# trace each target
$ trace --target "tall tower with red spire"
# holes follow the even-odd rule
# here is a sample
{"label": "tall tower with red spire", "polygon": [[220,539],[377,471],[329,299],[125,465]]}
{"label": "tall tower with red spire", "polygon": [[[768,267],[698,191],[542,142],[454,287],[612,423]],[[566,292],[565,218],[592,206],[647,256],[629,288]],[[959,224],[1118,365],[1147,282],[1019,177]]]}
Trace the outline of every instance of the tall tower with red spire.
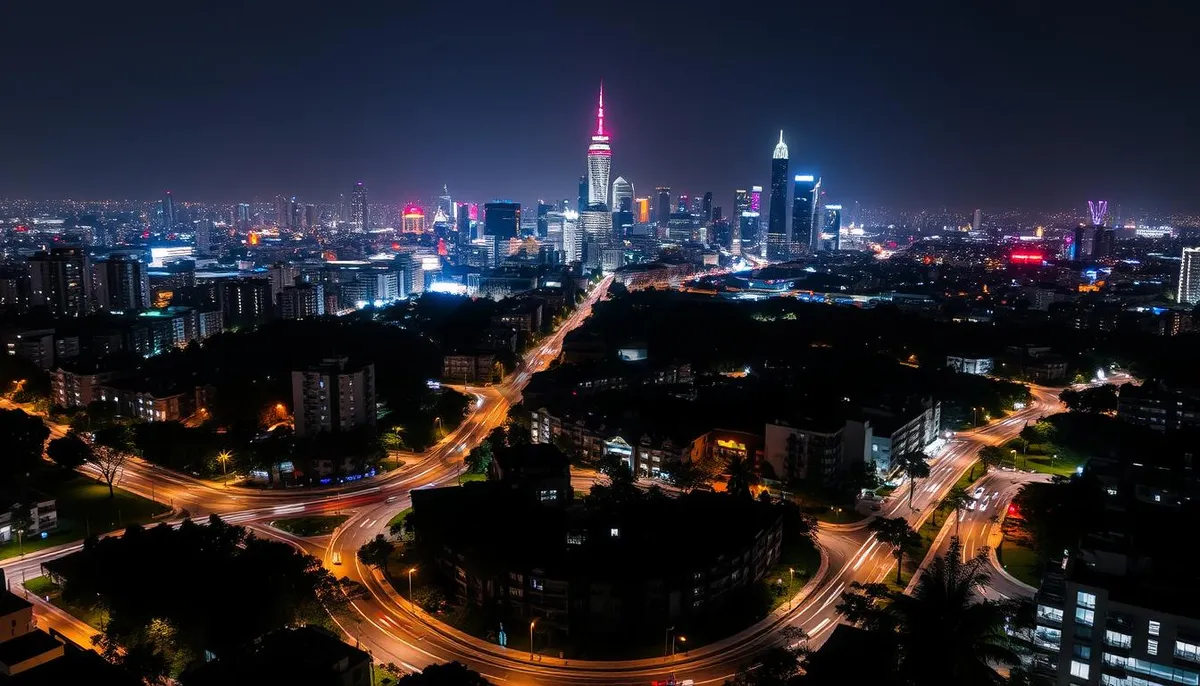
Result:
{"label": "tall tower with red spire", "polygon": [[588,168],[588,205],[603,205],[605,210],[609,209],[609,196],[611,165],[611,149],[608,136],[605,132],[604,125],[604,110],[603,85],[601,81],[599,96],[596,131],[591,138],[587,156]]}

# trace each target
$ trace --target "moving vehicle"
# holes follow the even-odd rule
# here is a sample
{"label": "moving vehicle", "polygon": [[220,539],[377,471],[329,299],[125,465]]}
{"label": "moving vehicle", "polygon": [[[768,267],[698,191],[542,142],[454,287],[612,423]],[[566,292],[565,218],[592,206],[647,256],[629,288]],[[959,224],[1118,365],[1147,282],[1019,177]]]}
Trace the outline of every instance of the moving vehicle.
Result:
{"label": "moving vehicle", "polygon": [[335,565],[342,565],[342,560],[341,553],[338,551],[334,551],[332,554],[332,563]]}
{"label": "moving vehicle", "polygon": [[979,486],[974,490],[973,497],[977,499],[983,496],[986,490],[983,486]]}

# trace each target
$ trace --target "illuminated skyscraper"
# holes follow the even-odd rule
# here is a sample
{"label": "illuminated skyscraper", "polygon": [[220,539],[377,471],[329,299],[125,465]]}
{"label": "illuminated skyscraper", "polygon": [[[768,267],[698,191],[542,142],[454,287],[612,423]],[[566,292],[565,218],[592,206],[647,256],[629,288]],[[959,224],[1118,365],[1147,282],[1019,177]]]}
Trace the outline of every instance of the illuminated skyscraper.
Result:
{"label": "illuminated skyscraper", "polygon": [[643,224],[649,223],[650,219],[650,199],[647,197],[635,198],[635,217],[637,222]]}
{"label": "illuminated skyscraper", "polygon": [[177,220],[175,204],[172,195],[170,191],[166,191],[160,206],[160,216],[161,228],[168,230],[172,229],[175,225]]}
{"label": "illuminated skyscraper", "polygon": [[840,249],[840,234],[842,222],[842,205],[826,205],[824,209],[824,225],[822,230],[821,245],[822,250],[836,251]]}
{"label": "illuminated skyscraper", "polygon": [[1179,304],[1192,306],[1200,304],[1200,247],[1185,247],[1182,251],[1180,273],[1178,283],[1177,300]]}
{"label": "illuminated skyscraper", "polygon": [[761,197],[763,189],[761,186],[756,185],[751,187],[750,196],[750,211],[757,212],[761,212]]}
{"label": "illuminated skyscraper", "polygon": [[[546,238],[548,234],[548,216],[550,212],[554,211],[554,206],[539,199],[537,206],[536,225],[536,234],[538,238]],[[561,245],[557,249],[561,249]]]}
{"label": "illuminated skyscraper", "polygon": [[609,208],[609,197],[611,162],[611,149],[608,136],[604,133],[604,115],[603,86],[601,82],[597,118],[597,125],[596,132],[591,138],[591,143],[588,148],[587,160],[588,164],[588,205],[603,205],[605,209]]}
{"label": "illuminated skyscraper", "polygon": [[788,149],[783,140],[783,133],[781,129],[779,141],[773,151],[770,201],[766,243],[763,256],[770,261],[786,261],[790,256],[786,216],[788,165]]}
{"label": "illuminated skyscraper", "polygon": [[236,210],[236,221],[244,226],[249,226],[251,218],[250,205],[246,203],[238,203]]}
{"label": "illuminated skyscraper", "polygon": [[456,215],[456,207],[448,191],[448,186],[444,184],[443,189],[443,194],[438,199],[437,209],[443,213],[448,220],[453,219]]}
{"label": "illuminated skyscraper", "polygon": [[670,201],[671,187],[656,187],[657,201],[655,207],[655,221],[659,227],[664,227],[668,225],[671,211]]}
{"label": "illuminated skyscraper", "polygon": [[361,181],[356,183],[352,193],[351,210],[351,223],[358,232],[366,232],[369,228],[369,214],[367,200],[367,190]]}
{"label": "illuminated skyscraper", "polygon": [[807,250],[814,252],[819,249],[820,233],[822,223],[819,219],[817,213],[819,194],[820,180],[812,175],[795,175],[794,180],[794,191],[792,215],[792,233],[793,241]]}
{"label": "illuminated skyscraper", "polygon": [[622,211],[633,212],[633,201],[634,189],[631,183],[630,183],[620,176],[613,182],[612,199],[612,204],[611,209],[615,212]]}
{"label": "illuminated skyscraper", "polygon": [[714,220],[713,213],[713,207],[712,203],[713,199],[713,195],[711,191],[704,193],[701,206],[701,212],[704,223],[710,223]]}
{"label": "illuminated skyscraper", "polygon": [[403,208],[402,215],[402,233],[406,233],[419,234],[425,232],[425,212],[423,208],[418,205],[410,203]]}

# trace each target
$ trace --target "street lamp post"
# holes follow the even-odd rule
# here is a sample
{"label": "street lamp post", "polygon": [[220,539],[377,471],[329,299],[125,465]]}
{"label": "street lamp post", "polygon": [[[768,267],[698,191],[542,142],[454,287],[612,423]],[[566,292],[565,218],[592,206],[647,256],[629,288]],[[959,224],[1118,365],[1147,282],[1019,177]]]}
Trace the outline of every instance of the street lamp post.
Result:
{"label": "street lamp post", "polygon": [[795,571],[793,567],[789,567],[788,601],[789,603],[788,608],[790,613],[792,609],[793,595],[792,590],[794,583],[794,577]]}
{"label": "street lamp post", "polygon": [[669,648],[668,647],[670,643],[670,637],[671,633],[675,630],[675,626],[670,626],[665,629],[664,634],[664,656],[667,656]]}
{"label": "street lamp post", "polygon": [[536,624],[536,620],[532,620],[530,623],[530,660],[533,661],[534,657],[534,629]]}
{"label": "street lamp post", "polygon": [[408,579],[409,594],[410,608],[410,612],[413,612],[415,615],[415,608],[412,587],[412,576],[416,569],[414,566],[407,571]]}
{"label": "street lamp post", "polygon": [[1017,463],[1016,456],[1016,450],[1014,449],[1010,449],[1010,453],[1012,457],[1014,471],[1016,468]]}
{"label": "street lamp post", "polygon": [[221,463],[223,471],[223,483],[226,488],[227,486],[227,463],[232,456],[231,452],[227,450],[222,450],[217,456],[218,461]]}
{"label": "street lamp post", "polygon": [[677,635],[672,638],[671,645],[671,656],[673,657],[676,652],[676,640],[682,643],[686,644],[686,636],[681,635]]}
{"label": "street lamp post", "polygon": [[1051,464],[1051,468],[1053,468],[1057,457],[1057,454],[1052,454]]}

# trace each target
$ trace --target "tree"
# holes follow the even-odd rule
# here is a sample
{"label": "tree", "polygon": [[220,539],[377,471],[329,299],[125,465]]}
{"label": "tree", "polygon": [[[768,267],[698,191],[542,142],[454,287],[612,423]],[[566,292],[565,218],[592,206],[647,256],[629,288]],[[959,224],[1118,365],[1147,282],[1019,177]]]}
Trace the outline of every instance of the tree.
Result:
{"label": "tree", "polygon": [[490,682],[477,672],[471,670],[461,663],[455,661],[447,663],[430,665],[420,672],[404,676],[397,681],[397,686],[490,686]]}
{"label": "tree", "polygon": [[[986,446],[980,449],[978,462],[984,466],[984,474],[991,467],[997,467],[1001,465],[1006,458],[1006,454],[1004,450],[997,446]],[[974,464],[972,470],[972,476],[974,476]]]}
{"label": "tree", "polygon": [[19,546],[23,555],[23,536],[34,523],[31,514],[31,507],[29,503],[22,504],[18,503],[11,508],[9,524],[12,532],[18,539]]}
{"label": "tree", "polygon": [[807,636],[800,628],[788,626],[780,632],[781,645],[772,646],[758,655],[753,663],[745,666],[732,678],[724,682],[726,686],[786,686],[796,683],[803,671],[803,664],[810,652],[807,646]]}
{"label": "tree", "polygon": [[94,465],[109,488],[111,498],[115,497],[114,484],[121,472],[128,456],[126,452],[107,445],[95,445],[90,452],[90,464]]}
{"label": "tree", "polygon": [[941,501],[941,506],[945,508],[953,511],[955,518],[955,537],[958,537],[962,511],[966,511],[973,500],[972,496],[963,488],[954,486]]}
{"label": "tree", "polygon": [[838,607],[852,623],[876,633],[895,646],[899,659],[897,670],[901,684],[949,683],[958,686],[991,686],[1004,682],[994,669],[994,665],[1011,666],[1019,663],[1019,643],[1008,635],[1007,626],[1018,619],[1014,604],[979,599],[974,590],[989,580],[987,553],[985,549],[973,559],[963,561],[961,543],[955,538],[945,555],[936,556],[910,596],[878,584],[853,584]]}
{"label": "tree", "polygon": [[383,534],[377,534],[376,537],[364,544],[358,549],[357,554],[358,559],[363,563],[381,570],[386,568],[388,558],[395,549],[395,545],[390,541],[385,538]]}
{"label": "tree", "polygon": [[985,585],[990,578],[986,548],[969,560],[963,560],[961,543],[955,538],[945,556],[936,556],[920,579],[912,596],[897,596],[890,609],[897,614],[902,658],[901,671],[913,683],[953,683],[965,686],[996,684],[1000,681],[992,665],[1014,665],[1019,663],[1014,642],[1005,629],[1011,615],[1003,603],[976,600],[975,588]]}
{"label": "tree", "polygon": [[917,481],[930,476],[930,469],[924,454],[918,451],[913,451],[900,454],[896,461],[902,473],[909,478],[908,502],[910,509],[913,509],[913,496],[917,486]]}
{"label": "tree", "polygon": [[727,484],[727,492],[732,495],[741,497],[750,498],[752,486],[757,482],[757,478],[747,461],[739,457],[735,457],[730,460],[726,469],[729,476]]}
{"label": "tree", "polygon": [[63,437],[54,439],[49,442],[46,452],[48,457],[59,466],[68,469],[73,469],[91,461],[91,447],[74,432],[70,432]]}
{"label": "tree", "polygon": [[50,434],[48,429],[41,418],[18,410],[0,410],[0,437],[3,437],[4,448],[0,453],[0,482],[13,483],[22,480],[39,466],[45,443]]}
{"label": "tree", "polygon": [[487,474],[494,458],[492,444],[489,439],[484,439],[480,444],[470,451],[464,459],[464,464],[469,472],[475,474]]}
{"label": "tree", "polygon": [[870,521],[867,528],[874,533],[879,541],[892,548],[893,554],[897,561],[897,569],[896,584],[901,583],[902,562],[906,550],[918,546],[920,542],[920,536],[904,518],[890,518],[880,516]]}

